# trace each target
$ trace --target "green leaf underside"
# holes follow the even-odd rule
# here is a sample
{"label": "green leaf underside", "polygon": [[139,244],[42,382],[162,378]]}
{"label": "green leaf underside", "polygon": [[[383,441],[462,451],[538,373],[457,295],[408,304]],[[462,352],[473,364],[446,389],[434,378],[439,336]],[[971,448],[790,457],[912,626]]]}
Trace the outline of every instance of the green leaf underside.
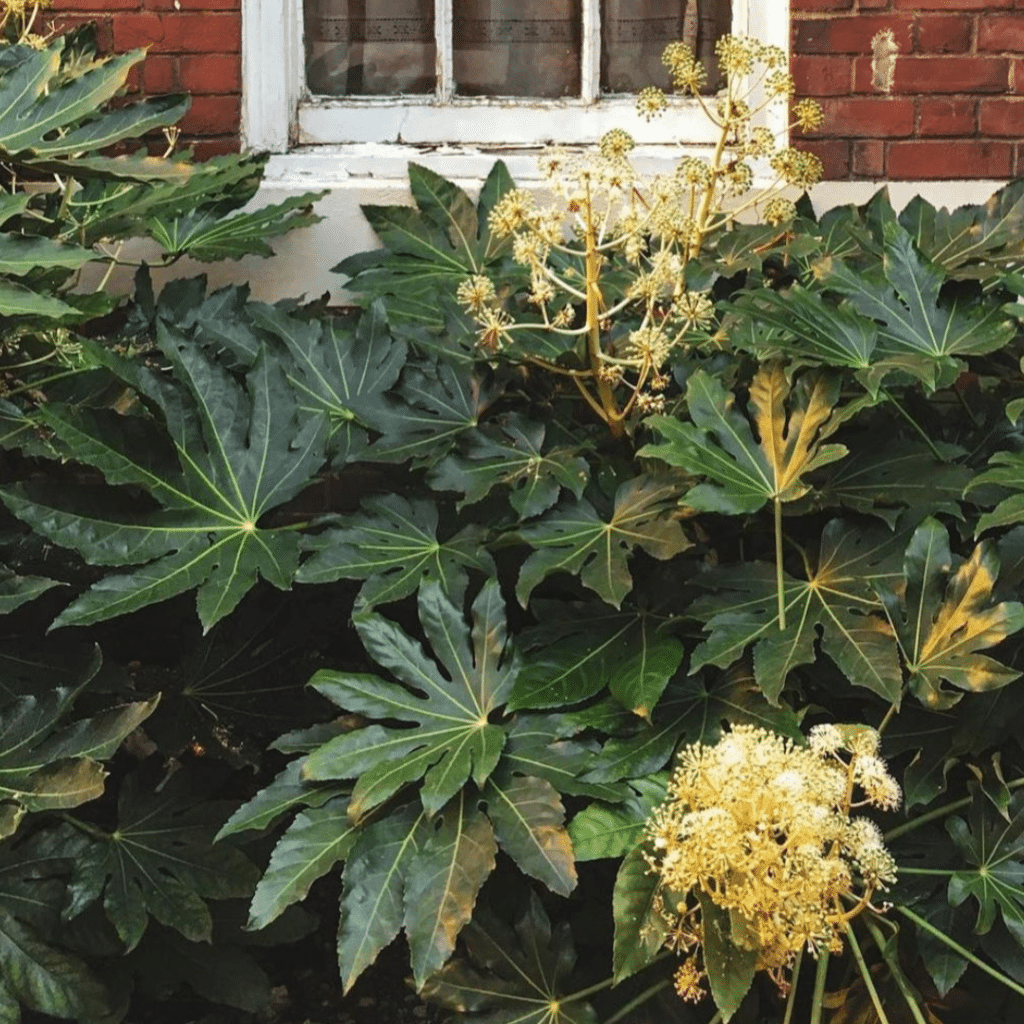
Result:
{"label": "green leaf underside", "polygon": [[491,1024],[596,1024],[597,1016],[587,1001],[567,999],[572,992],[568,985],[576,962],[569,925],[564,922],[553,930],[536,895],[531,892],[514,930],[487,910],[482,908],[462,933],[467,957],[454,959],[428,981],[421,994],[425,997],[459,1013],[472,1013],[474,1019]]}
{"label": "green leaf underside", "polygon": [[362,619],[356,624],[368,654],[401,682],[395,683],[370,675],[355,676],[321,670],[312,681],[317,691],[344,709],[374,718],[410,723],[416,728],[371,726],[337,737],[310,754],[303,770],[304,777],[315,780],[357,777],[349,813],[356,821],[406,784],[423,778],[420,797],[427,812],[437,812],[472,778],[481,787],[496,766],[505,742],[504,728],[489,723],[489,715],[507,701],[518,667],[514,659],[503,659],[505,644],[504,609],[497,581],[488,581],[474,602],[472,630],[464,621],[461,610],[451,603],[437,584],[422,586],[419,592],[420,619],[426,639],[444,671],[395,624],[376,615]]}
{"label": "green leaf underside", "polygon": [[695,581],[710,593],[691,604],[690,613],[702,623],[709,636],[693,652],[691,671],[709,663],[724,668],[734,663],[753,644],[755,679],[767,698],[775,704],[790,671],[800,665],[814,663],[816,642],[854,685],[866,687],[889,701],[898,702],[903,679],[894,631],[882,614],[883,607],[873,588],[901,578],[900,556],[906,536],[833,519],[823,530],[816,572],[804,581],[784,573],[785,630],[779,630],[775,568],[762,562],[712,570]]}
{"label": "green leaf underside", "polygon": [[174,778],[161,793],[144,789],[139,775],[130,775],[121,785],[117,829],[104,837],[78,833],[66,917],[75,917],[100,898],[105,913],[128,950],[137,945],[145,930],[150,916],[193,941],[211,941],[212,920],[205,900],[249,896],[260,874],[245,855],[225,844],[211,843],[225,812],[221,803],[198,802],[186,783]]}
{"label": "green leaf underside", "polygon": [[721,910],[705,893],[699,895],[704,939],[702,947],[704,966],[707,973],[712,995],[716,1005],[721,1012],[723,1021],[728,1022],[737,1011],[753,982],[758,951],[740,948],[732,941],[729,911]]}
{"label": "green leaf underside", "polygon": [[537,521],[522,528],[517,536],[534,549],[521,567],[516,590],[517,597],[524,608],[536,586],[555,572],[571,572],[605,601],[617,608],[634,585],[627,562],[631,551],[638,547],[657,559],[666,560],[692,546],[673,513],[679,489],[666,478],[642,475],[622,484],[618,489],[610,516],[605,520],[586,499],[561,503]]}
{"label": "green leaf underside", "polygon": [[197,586],[199,617],[206,629],[231,611],[260,575],[281,590],[289,586],[298,564],[299,542],[296,533],[259,527],[263,513],[297,495],[322,464],[324,433],[319,422],[300,416],[281,368],[272,359],[260,357],[248,376],[246,391],[184,338],[161,326],[161,339],[183,382],[173,387],[142,371],[134,381],[160,409],[176,450],[180,469],[169,473],[151,466],[148,453],[127,450],[116,417],[50,406],[42,414],[46,425],[83,461],[101,470],[109,483],[139,485],[163,506],[160,510],[132,518],[75,511],[51,499],[36,501],[30,488],[6,488],[0,495],[13,512],[49,539],[79,551],[86,560],[95,564],[139,566],[128,573],[107,576],[67,607],[54,625],[85,624],[129,612]]}

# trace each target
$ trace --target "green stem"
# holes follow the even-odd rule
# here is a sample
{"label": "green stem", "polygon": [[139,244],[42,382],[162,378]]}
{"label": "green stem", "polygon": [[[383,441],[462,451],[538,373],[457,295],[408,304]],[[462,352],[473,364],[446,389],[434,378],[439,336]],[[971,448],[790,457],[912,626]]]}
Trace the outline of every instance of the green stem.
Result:
{"label": "green stem", "polygon": [[916,997],[899,964],[888,952],[886,944],[877,926],[869,917],[864,917],[864,923],[884,960],[889,968],[890,974],[897,985],[904,1000],[914,1019],[917,1024],[926,1024]]}
{"label": "green stem", "polygon": [[795,1004],[795,997],[797,989],[804,952],[802,945],[796,956],[793,967],[789,994],[787,1000],[785,1012],[782,1024],[791,1024],[791,1020]]}
{"label": "green stem", "polygon": [[[894,828],[885,833],[883,838],[886,843],[898,838],[924,824],[969,806],[973,798],[968,796],[927,812],[912,820]],[[1024,785],[1024,778],[1019,778],[1007,784],[1007,788],[1012,791]]]}
{"label": "green stem", "polygon": [[821,1020],[827,973],[830,955],[827,949],[823,949],[820,953],[818,958],[810,1020],[808,1024],[820,1024]]}
{"label": "green stem", "polygon": [[109,833],[62,811],[59,815],[60,818],[84,833],[94,838],[105,841],[109,840],[111,837]]}
{"label": "green stem", "polygon": [[910,868],[899,866],[899,874],[926,876],[941,876],[948,877],[956,872],[952,869],[940,869]]}
{"label": "green stem", "polygon": [[855,960],[881,1024],[890,1024],[883,1007],[877,991],[852,927],[848,926],[846,933],[854,959]]}
{"label": "green stem", "polygon": [[879,391],[897,410],[900,414],[922,439],[937,461],[942,462],[946,461],[939,452],[932,440],[921,426],[900,404],[886,388],[880,388]]}
{"label": "green stem", "polygon": [[1024,986],[1020,985],[977,957],[964,947],[943,933],[928,922],[908,909],[898,905],[894,907],[899,913],[936,938],[967,960],[1013,991],[1024,996]]}
{"label": "green stem", "polygon": [[786,630],[785,593],[783,573],[783,544],[782,521],[782,505],[780,497],[775,497],[774,504],[775,552],[778,613],[780,632]]}
{"label": "green stem", "polygon": [[4,393],[4,397],[9,397],[20,393],[29,390],[37,389],[55,381],[84,372],[83,370],[75,369],[55,374],[41,380],[26,384],[11,390]]}
{"label": "green stem", "polygon": [[672,984],[671,979],[662,979],[647,988],[623,1006],[611,1016],[605,1020],[604,1024],[616,1024],[639,1006],[641,1006],[659,992]]}

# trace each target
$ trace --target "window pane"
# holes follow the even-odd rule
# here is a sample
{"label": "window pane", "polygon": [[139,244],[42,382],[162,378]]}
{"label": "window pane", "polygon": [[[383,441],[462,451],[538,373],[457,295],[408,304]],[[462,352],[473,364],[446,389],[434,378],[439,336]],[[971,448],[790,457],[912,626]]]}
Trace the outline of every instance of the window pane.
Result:
{"label": "window pane", "polygon": [[722,82],[714,68],[714,46],[716,39],[731,29],[731,3],[727,0],[601,0],[601,89],[606,92],[636,92],[648,85],[657,85],[668,91],[671,84],[666,70],[659,60],[664,49],[670,41],[681,40],[689,43],[709,71],[707,92],[715,92]]}
{"label": "window pane", "polygon": [[549,97],[578,96],[580,91],[580,61],[582,34],[581,0],[454,0],[454,74],[457,92],[462,95],[492,95]]}
{"label": "window pane", "polygon": [[432,93],[435,87],[434,0],[304,0],[307,85],[312,93],[324,95],[349,95],[417,93]]}

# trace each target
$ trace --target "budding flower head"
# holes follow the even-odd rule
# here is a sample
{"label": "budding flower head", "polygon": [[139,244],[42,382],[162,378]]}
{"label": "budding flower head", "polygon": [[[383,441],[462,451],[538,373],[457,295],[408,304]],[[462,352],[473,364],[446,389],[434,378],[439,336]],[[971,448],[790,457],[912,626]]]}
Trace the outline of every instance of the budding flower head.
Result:
{"label": "budding flower head", "polygon": [[863,752],[853,754],[841,728],[829,725],[815,727],[806,746],[754,726],[736,725],[716,745],[693,744],[683,749],[664,804],[654,810],[645,832],[652,848],[648,863],[659,876],[663,895],[659,906],[670,927],[671,947],[690,954],[677,975],[677,991],[686,999],[699,998],[701,944],[703,940],[700,897],[729,912],[734,944],[757,951],[756,966],[785,986],[784,974],[800,949],[841,951],[848,920],[869,903],[872,894],[895,881],[896,867],[871,819],[849,817],[855,781],[865,790],[863,803],[890,806],[878,799],[884,787],[898,788],[875,753],[867,753],[871,730],[849,730]]}

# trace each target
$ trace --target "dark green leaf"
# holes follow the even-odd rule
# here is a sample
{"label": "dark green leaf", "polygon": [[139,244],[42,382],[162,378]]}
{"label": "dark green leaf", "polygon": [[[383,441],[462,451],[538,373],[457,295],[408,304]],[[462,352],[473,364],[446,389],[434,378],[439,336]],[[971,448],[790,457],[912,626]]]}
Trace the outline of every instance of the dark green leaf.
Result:
{"label": "dark green leaf", "polygon": [[582,583],[617,608],[634,585],[627,562],[632,549],[639,547],[654,557],[665,560],[692,546],[674,513],[678,489],[673,482],[663,477],[644,475],[625,481],[618,489],[613,509],[607,519],[601,516],[587,500],[564,501],[537,521],[522,528],[517,536],[534,549],[521,568],[515,594],[524,608],[534,587],[555,572],[568,572],[579,576]]}
{"label": "dark green leaf", "polygon": [[493,712],[507,701],[518,669],[517,660],[505,651],[506,635],[504,608],[498,583],[491,579],[474,601],[472,631],[464,621],[462,609],[451,603],[438,585],[426,585],[419,590],[419,613],[424,634],[444,671],[397,625],[376,615],[360,619],[356,625],[369,656],[401,682],[390,682],[377,676],[344,674],[323,670],[313,677],[314,688],[340,707],[374,718],[415,724],[416,728],[370,726],[336,737],[309,755],[302,773],[311,780],[357,777],[348,814],[356,821],[403,786],[422,777],[421,800],[427,812],[437,812],[472,778],[481,788],[498,762],[505,740],[505,729],[488,721]]}
{"label": "dark green leaf", "polygon": [[653,808],[664,801],[668,782],[665,772],[645,778],[636,778],[629,781],[629,794],[624,801],[613,804],[594,801],[574,816],[568,827],[576,860],[580,862],[603,858],[626,856],[636,849]]}
{"label": "dark green leaf", "polygon": [[205,900],[249,896],[259,874],[254,865],[238,851],[223,843],[214,845],[212,840],[227,813],[222,804],[202,800],[180,773],[159,792],[146,789],[138,774],[127,776],[120,789],[117,830],[103,835],[78,832],[72,857],[72,875],[65,917],[73,918],[102,897],[104,911],[127,948],[135,947],[146,929],[149,915],[193,941],[210,941],[212,922]]}
{"label": "dark green leaf", "polygon": [[668,924],[657,908],[656,899],[660,885],[660,876],[651,869],[642,847],[636,845],[625,856],[619,868],[613,888],[612,900],[614,923],[613,956],[613,969],[616,982],[620,982],[642,969],[650,963],[668,936]]}
{"label": "dark green leaf", "polygon": [[336,797],[322,806],[308,809],[298,814],[276,844],[267,868],[253,895],[248,926],[253,929],[263,928],[279,917],[288,906],[301,900],[307,895],[312,884],[347,856],[357,837],[358,831],[349,818],[347,797]]}
{"label": "dark green leaf", "polygon": [[421,586],[437,582],[453,600],[460,600],[467,586],[466,570],[472,568],[489,575],[493,567],[489,554],[482,547],[483,531],[473,524],[444,540],[438,538],[438,509],[432,502],[422,499],[407,500],[396,493],[381,497],[365,499],[362,511],[342,518],[342,526],[329,529],[305,541],[304,547],[316,553],[301,566],[296,576],[298,582],[321,583],[344,578],[366,580],[359,594],[358,607],[361,613],[412,594]]}
{"label": "dark green leaf", "polygon": [[551,890],[567,897],[575,887],[577,879],[572,842],[564,826],[564,808],[553,785],[544,779],[498,772],[489,778],[483,792],[487,805],[487,814],[493,826],[498,843],[524,873],[542,882]]}
{"label": "dark green leaf", "polygon": [[494,869],[497,847],[490,822],[469,797],[461,793],[441,811],[424,844],[413,854],[406,880],[404,927],[409,944],[414,979],[417,989],[422,989],[427,979],[444,965],[454,951],[456,938],[471,918],[479,889]]}
{"label": "dark green leaf", "polygon": [[753,981],[758,953],[756,949],[742,949],[732,941],[729,912],[721,909],[706,895],[701,893],[700,900],[704,942],[702,946],[704,964],[715,1004],[721,1012],[723,1021],[728,1022],[739,1008]]}

